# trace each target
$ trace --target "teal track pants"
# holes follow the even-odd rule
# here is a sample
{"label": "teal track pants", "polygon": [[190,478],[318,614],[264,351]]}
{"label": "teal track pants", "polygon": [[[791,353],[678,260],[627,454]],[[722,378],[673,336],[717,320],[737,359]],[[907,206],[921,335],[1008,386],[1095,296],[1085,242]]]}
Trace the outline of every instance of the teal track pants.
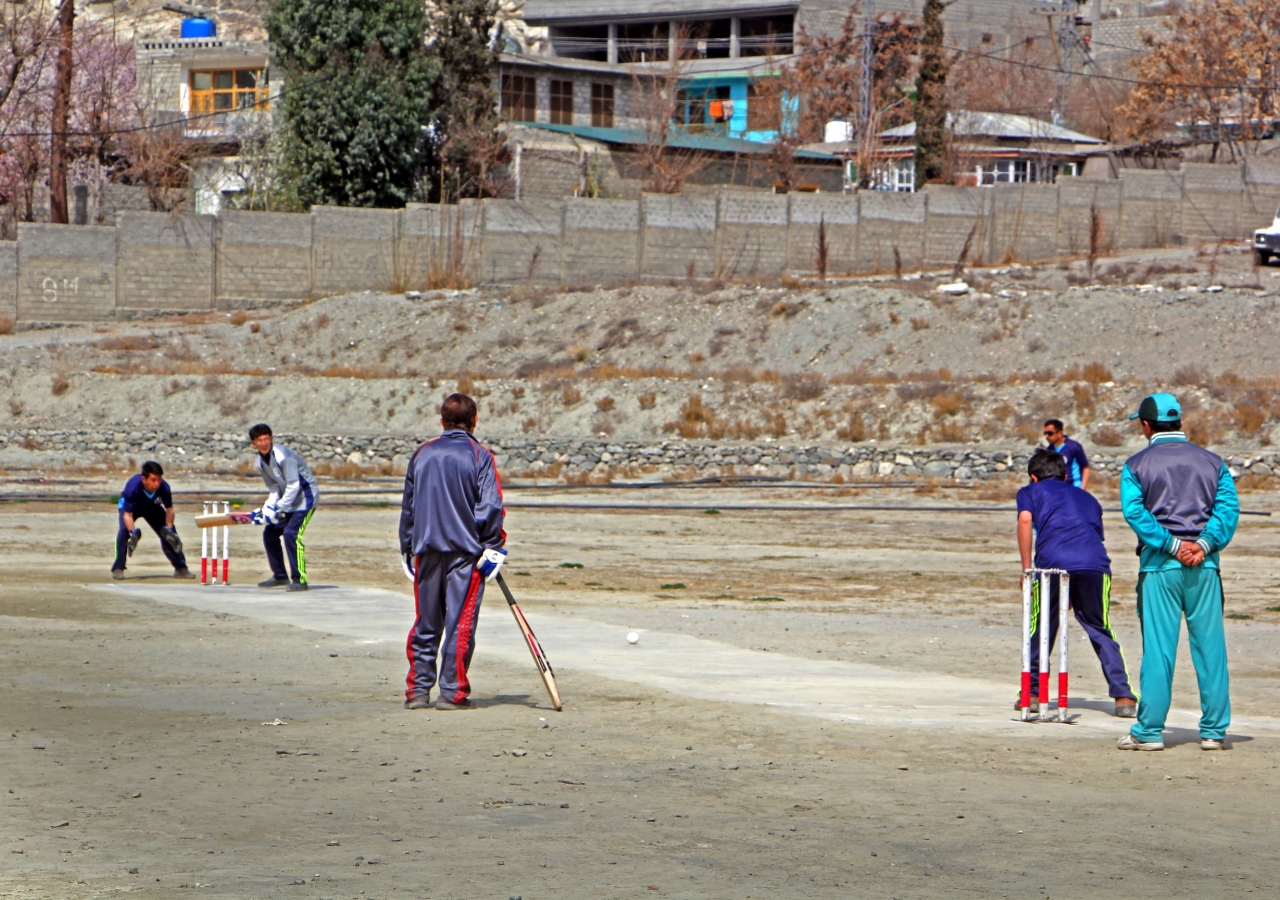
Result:
{"label": "teal track pants", "polygon": [[1134,739],[1145,742],[1160,741],[1171,702],[1171,691],[1182,617],[1187,619],[1191,655],[1198,679],[1201,705],[1200,735],[1204,739],[1223,740],[1230,721],[1229,681],[1223,615],[1223,596],[1219,571],[1199,566],[1140,573],[1138,587],[1138,610],[1143,634],[1143,658],[1140,677],[1141,691],[1136,723],[1130,731]]}

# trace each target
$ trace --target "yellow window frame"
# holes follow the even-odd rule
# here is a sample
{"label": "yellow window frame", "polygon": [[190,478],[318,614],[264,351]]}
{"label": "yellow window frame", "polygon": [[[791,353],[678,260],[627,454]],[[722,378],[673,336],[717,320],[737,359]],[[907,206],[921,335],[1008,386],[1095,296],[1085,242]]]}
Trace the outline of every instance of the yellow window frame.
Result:
{"label": "yellow window frame", "polygon": [[267,67],[247,68],[225,68],[190,70],[188,83],[190,90],[190,114],[194,116],[218,113],[228,113],[250,109],[261,112],[270,110],[268,75]]}

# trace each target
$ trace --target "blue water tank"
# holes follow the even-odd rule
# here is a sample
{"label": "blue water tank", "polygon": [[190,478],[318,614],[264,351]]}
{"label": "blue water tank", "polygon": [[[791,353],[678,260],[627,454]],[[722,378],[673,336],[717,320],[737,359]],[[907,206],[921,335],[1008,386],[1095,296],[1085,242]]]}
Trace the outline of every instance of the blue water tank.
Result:
{"label": "blue water tank", "polygon": [[183,20],[181,27],[181,38],[187,39],[212,38],[216,36],[216,23],[208,18],[188,18]]}

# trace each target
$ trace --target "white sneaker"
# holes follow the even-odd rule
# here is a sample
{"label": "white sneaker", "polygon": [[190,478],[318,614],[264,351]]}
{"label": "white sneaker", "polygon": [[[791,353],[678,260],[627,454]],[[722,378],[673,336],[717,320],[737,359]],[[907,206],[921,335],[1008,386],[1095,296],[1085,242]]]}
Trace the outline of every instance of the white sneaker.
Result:
{"label": "white sneaker", "polygon": [[1144,742],[1136,740],[1131,734],[1127,734],[1117,742],[1117,748],[1121,750],[1148,751],[1163,751],[1165,748],[1163,741],[1151,742]]}
{"label": "white sneaker", "polygon": [[1217,751],[1230,749],[1225,740],[1201,739],[1200,744],[1200,748],[1204,751]]}

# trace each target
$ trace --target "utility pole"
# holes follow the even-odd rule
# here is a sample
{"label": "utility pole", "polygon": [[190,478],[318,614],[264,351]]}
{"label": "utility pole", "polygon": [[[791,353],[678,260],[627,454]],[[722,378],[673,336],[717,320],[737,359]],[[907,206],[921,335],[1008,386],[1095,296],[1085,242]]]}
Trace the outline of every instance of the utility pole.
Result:
{"label": "utility pole", "polygon": [[57,54],[52,115],[52,126],[50,164],[50,221],[55,224],[69,224],[69,215],[67,192],[67,136],[72,83],[73,47],[73,26],[75,14],[74,0],[61,0],[57,15],[56,26]]}
{"label": "utility pole", "polygon": [[1046,16],[1054,46],[1059,72],[1056,82],[1052,116],[1055,124],[1070,124],[1066,106],[1066,89],[1072,76],[1085,72],[1093,61],[1088,44],[1080,30],[1080,26],[1089,24],[1082,13],[1085,0],[1056,0],[1056,2],[1047,2],[1031,12]]}
{"label": "utility pole", "polygon": [[874,39],[875,19],[874,0],[866,0],[864,10],[864,26],[862,50],[862,66],[860,92],[859,136],[862,141],[866,142],[872,121],[871,105],[872,101],[872,83],[874,63]]}

